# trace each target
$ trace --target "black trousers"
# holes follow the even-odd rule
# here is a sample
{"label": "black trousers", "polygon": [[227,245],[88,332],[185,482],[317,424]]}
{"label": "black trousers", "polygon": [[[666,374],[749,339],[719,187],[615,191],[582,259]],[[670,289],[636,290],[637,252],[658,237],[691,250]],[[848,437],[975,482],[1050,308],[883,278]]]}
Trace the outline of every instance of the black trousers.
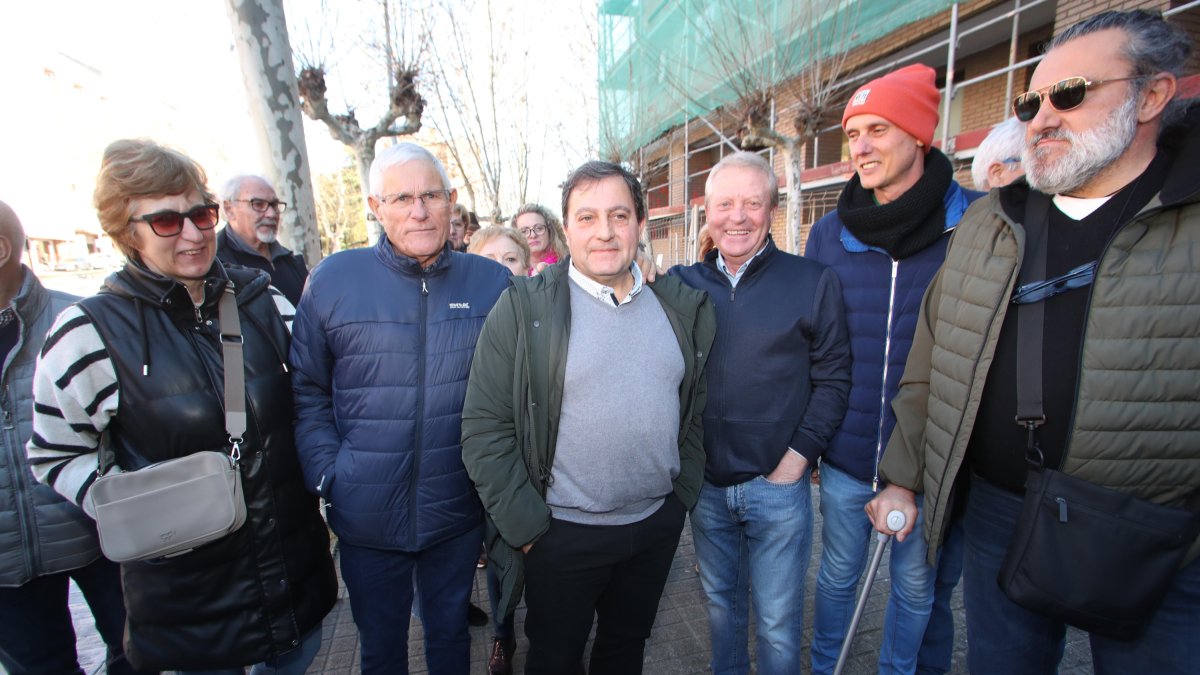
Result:
{"label": "black trousers", "polygon": [[92,612],[96,627],[107,647],[107,672],[116,675],[136,672],[124,657],[122,639],[126,617],[119,568],[117,564],[102,557],[81,568],[35,578],[20,587],[0,588],[0,671],[17,675],[56,674],[60,675],[83,674],[77,660],[76,637],[69,605],[69,580],[75,580]]}
{"label": "black trousers", "polygon": [[598,620],[588,671],[592,675],[627,675],[641,673],[645,643],[651,632],[685,518],[685,508],[674,495],[669,495],[658,510],[640,522],[619,526],[580,525],[556,519],[526,555],[525,630],[530,643],[526,675],[574,675],[578,671],[594,617]]}

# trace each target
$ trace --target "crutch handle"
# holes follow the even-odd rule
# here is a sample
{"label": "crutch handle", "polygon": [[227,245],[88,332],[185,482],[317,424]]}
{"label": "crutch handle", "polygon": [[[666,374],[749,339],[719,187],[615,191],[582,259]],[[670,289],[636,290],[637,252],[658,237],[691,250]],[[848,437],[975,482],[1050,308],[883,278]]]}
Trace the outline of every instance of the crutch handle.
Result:
{"label": "crutch handle", "polygon": [[904,527],[906,523],[906,518],[903,512],[896,510],[889,512],[886,521],[888,529],[891,530],[892,534],[877,531],[875,532],[876,540],[881,543],[885,542],[890,539],[893,535]]}

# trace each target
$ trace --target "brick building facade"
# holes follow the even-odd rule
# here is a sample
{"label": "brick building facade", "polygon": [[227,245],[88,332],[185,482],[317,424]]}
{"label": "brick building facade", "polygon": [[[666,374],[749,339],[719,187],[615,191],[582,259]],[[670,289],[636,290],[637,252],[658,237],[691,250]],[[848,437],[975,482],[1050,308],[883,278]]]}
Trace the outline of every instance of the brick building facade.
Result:
{"label": "brick building facade", "polygon": [[[1081,19],[1105,10],[1144,8],[1164,11],[1196,37],[1200,37],[1200,11],[1179,0],[973,0],[903,26],[847,55],[842,99],[828,111],[828,128],[802,150],[801,244],[807,237],[807,226],[836,206],[837,197],[852,172],[839,122],[844,99],[862,82],[909,63],[924,63],[936,69],[945,107],[945,84],[951,57],[949,37],[953,29],[959,37],[953,57],[954,94],[947,123],[945,151],[955,164],[959,181],[970,187],[970,163],[976,149],[992,125],[1005,119],[1009,98],[1026,89],[1038,56],[1051,36]],[[646,188],[650,215],[649,232],[654,250],[664,266],[692,261],[695,233],[703,222],[703,189],[708,170],[737,145],[735,121],[722,125],[720,110],[672,128],[625,159],[640,173]],[[783,111],[775,120],[775,130],[792,135],[793,116],[787,114],[797,104],[797,91],[786,83],[776,88],[774,110]],[[785,242],[785,206],[782,202],[771,231],[777,242]],[[785,199],[782,153],[766,148],[780,178],[781,202]],[[1189,74],[1200,70],[1200,54],[1189,66]],[[940,126],[934,142],[944,137]]]}

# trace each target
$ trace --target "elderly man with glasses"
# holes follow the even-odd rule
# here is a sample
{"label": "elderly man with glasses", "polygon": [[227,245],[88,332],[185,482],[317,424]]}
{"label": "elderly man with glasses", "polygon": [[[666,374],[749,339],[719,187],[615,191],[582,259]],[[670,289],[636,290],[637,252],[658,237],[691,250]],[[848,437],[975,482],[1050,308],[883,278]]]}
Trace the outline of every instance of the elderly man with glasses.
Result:
{"label": "elderly man with glasses", "polygon": [[991,189],[1005,186],[1022,177],[1025,172],[1020,156],[1025,143],[1025,124],[1015,117],[1010,117],[994,126],[980,145],[972,162],[972,177],[975,189],[985,192]]}
{"label": "elderly man with glasses", "polygon": [[461,420],[469,370],[484,319],[508,284],[509,270],[484,257],[452,251],[447,238],[456,194],[441,163],[423,147],[403,142],[380,153],[371,165],[369,206],[385,229],[376,246],[333,254],[314,269],[297,309],[291,355],[295,398],[297,448],[308,487],[326,500],[330,525],[339,538],[341,570],[360,637],[362,673],[408,673],[408,625],[415,592],[422,607],[427,672],[463,675],[469,672],[468,600],[483,537],[483,509],[464,468],[460,446]]}
{"label": "elderly man with glasses", "polygon": [[217,256],[222,262],[263,270],[270,276],[272,284],[294,305],[298,304],[309,270],[303,258],[284,247],[277,240],[280,216],[287,206],[286,202],[279,201],[273,188],[263,177],[252,175],[238,175],[227,181],[220,195],[227,226],[217,235]]}
{"label": "elderly man with glasses", "polygon": [[[1200,568],[1195,523],[1200,480],[1200,222],[1196,203],[1200,182],[1194,159],[1200,140],[1191,110],[1176,124],[1176,81],[1191,56],[1190,39],[1156,13],[1140,11],[1100,13],[1061,31],[1032,75],[1030,91],[1013,100],[1013,114],[1026,125],[1022,157],[1028,179],[991,192],[965,213],[925,299],[898,394],[892,403],[898,420],[879,469],[889,486],[866,507],[878,531],[886,531],[886,513],[902,508],[910,518],[896,539],[923,535],[934,561],[956,502],[965,501],[964,601],[968,634],[968,665],[971,673],[1056,673],[1067,623],[1087,627],[1096,672],[1193,673],[1200,641]],[[1109,567],[1101,563],[1165,527],[1165,512],[1192,523],[1173,538],[1178,557],[1154,572],[1152,552]],[[1078,528],[1118,509],[1087,509],[1092,492],[1156,514],[1152,519],[1134,518],[1130,530],[1096,527],[1077,539]],[[1050,493],[1046,520],[1038,520],[1037,486],[1044,481],[1071,488]],[[919,494],[924,494],[924,532],[912,532]],[[1018,582],[1045,572],[1053,577],[1032,591]],[[1052,533],[1032,543],[1020,565],[1021,543],[1040,530]],[[1163,593],[1133,597],[1132,588],[1158,583]],[[1117,629],[1111,619],[1135,616],[1134,630]],[[1068,552],[1053,550],[1060,541],[1073,543]]]}

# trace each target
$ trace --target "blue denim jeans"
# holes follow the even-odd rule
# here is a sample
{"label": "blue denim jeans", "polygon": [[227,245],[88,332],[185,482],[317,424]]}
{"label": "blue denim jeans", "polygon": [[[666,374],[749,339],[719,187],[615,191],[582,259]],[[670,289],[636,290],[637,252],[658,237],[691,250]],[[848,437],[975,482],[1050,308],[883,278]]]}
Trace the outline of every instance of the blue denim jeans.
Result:
{"label": "blue denim jeans", "polygon": [[[303,637],[299,646],[273,659],[254,665],[250,668],[250,675],[304,675],[320,649],[322,638],[322,626],[319,624]],[[199,671],[176,671],[176,675],[245,675],[245,668],[230,668]]]}
{"label": "blue denim jeans", "polygon": [[[910,675],[917,672],[948,672],[952,653],[954,625],[949,605],[950,596],[961,572],[961,552],[957,538],[949,539],[942,552],[942,561],[936,569],[926,563],[927,546],[922,535],[923,521],[922,495],[917,495],[919,514],[912,534],[903,542],[891,541],[889,565],[892,586],[886,610],[878,668],[878,673]],[[857,479],[829,464],[822,464],[821,471],[822,555],[815,592],[814,632],[811,654],[813,675],[821,675],[833,672],[854,611],[857,585],[866,565],[870,543],[875,537],[864,507],[875,495],[869,483]],[[921,658],[944,662],[944,666],[922,663]],[[934,614],[935,598],[944,606]],[[944,583],[937,582],[944,572]]]}
{"label": "blue denim jeans", "polygon": [[470,638],[467,621],[467,612],[483,530],[481,524],[468,532],[416,553],[380,550],[340,543],[342,576],[350,597],[351,610],[359,632],[362,672],[402,675],[408,672],[408,632],[415,588],[420,600],[425,640],[425,659],[429,673],[465,675],[470,671]]}
{"label": "blue denim jeans", "polygon": [[[1022,498],[973,475],[965,519],[966,541],[964,589],[968,635],[968,663],[972,675],[996,673],[1055,674],[1064,649],[1065,624],[1012,603],[997,584],[998,574],[1019,515]],[[1094,672],[1099,674],[1138,673],[1170,674],[1194,673],[1200,660],[1200,560],[1193,561],[1177,573],[1165,600],[1142,637],[1129,643],[1096,636],[1090,636]]]}
{"label": "blue denim jeans", "polygon": [[706,593],[712,645],[712,670],[716,675],[743,674],[749,671],[748,640],[749,607],[752,601],[756,618],[757,672],[764,675],[801,673],[804,589],[812,543],[813,519],[809,476],[807,472],[799,482],[775,485],[761,476],[741,484],[721,489],[705,482],[691,520],[702,585]]}

